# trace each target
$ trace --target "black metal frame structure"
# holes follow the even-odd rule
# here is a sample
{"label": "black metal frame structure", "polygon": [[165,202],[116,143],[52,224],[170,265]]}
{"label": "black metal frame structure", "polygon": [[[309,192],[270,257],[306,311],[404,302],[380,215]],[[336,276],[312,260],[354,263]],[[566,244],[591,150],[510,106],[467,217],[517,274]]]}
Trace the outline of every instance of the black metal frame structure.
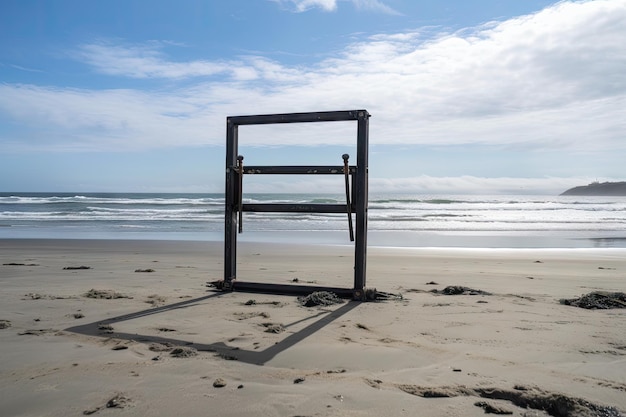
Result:
{"label": "black metal frame structure", "polygon": [[[358,300],[365,300],[367,296],[366,285],[367,215],[368,193],[368,166],[369,114],[366,110],[339,111],[236,116],[227,117],[226,152],[225,210],[224,278],[220,286],[222,290],[232,290],[281,294],[306,294],[322,290],[331,291],[343,297],[348,297]],[[355,216],[355,242],[354,283],[353,288],[327,287],[246,282],[237,280],[237,235],[241,230],[242,212],[303,212],[348,213],[351,226],[353,212]],[[357,164],[349,166],[347,162],[348,155],[344,155],[344,166],[243,166],[243,157],[238,155],[238,127],[244,125],[255,125],[324,122],[357,121]],[[244,174],[305,175],[345,175],[348,187],[348,173],[351,177],[352,192],[347,194],[347,204],[242,204],[242,182]]]}

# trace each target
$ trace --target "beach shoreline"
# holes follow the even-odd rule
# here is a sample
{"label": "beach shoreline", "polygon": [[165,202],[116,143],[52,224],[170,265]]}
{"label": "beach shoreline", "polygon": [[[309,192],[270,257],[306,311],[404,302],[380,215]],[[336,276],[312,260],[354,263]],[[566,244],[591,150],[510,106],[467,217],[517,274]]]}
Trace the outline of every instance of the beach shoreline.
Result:
{"label": "beach shoreline", "polygon": [[[373,247],[383,246],[424,247],[529,248],[626,247],[626,222],[616,214],[626,210],[626,198],[570,197],[539,195],[447,195],[370,193],[368,201],[368,246]],[[0,238],[63,239],[151,240],[208,241],[221,242],[224,238],[224,194],[164,193],[78,193],[0,193]],[[343,215],[328,213],[244,213],[242,220],[244,233],[238,236],[240,242],[263,243],[350,245],[347,218]],[[250,193],[243,198],[249,203],[272,204],[341,204],[345,202],[345,194],[262,194]]]}
{"label": "beach shoreline", "polygon": [[[367,286],[389,293],[402,295],[402,299],[373,303],[346,302],[326,307],[303,308],[295,297],[263,294],[213,292],[205,283],[223,278],[223,243],[199,241],[0,239],[0,308],[1,406],[7,416],[30,415],[59,416],[81,414],[123,415],[178,415],[273,416],[318,415],[322,416],[387,415],[474,416],[485,414],[484,403],[519,416],[550,416],[539,404],[558,403],[581,416],[587,402],[613,416],[626,412],[626,309],[588,310],[561,304],[558,300],[574,298],[593,291],[626,291],[626,250],[618,248],[536,249],[424,248],[368,247]],[[263,282],[288,283],[352,287],[353,248],[349,246],[240,242],[238,249],[238,279]],[[442,290],[449,286],[466,287],[480,292],[446,296]],[[181,347],[181,358],[172,353],[173,347]]]}
{"label": "beach shoreline", "polygon": [[[472,248],[537,249],[616,248],[626,249],[626,235],[622,232],[589,232],[582,233],[560,232],[477,232],[407,231],[397,230],[393,231],[372,230],[368,232],[368,247],[417,248]],[[56,228],[32,230],[24,230],[17,228],[7,227],[0,229],[0,240],[78,240],[97,241],[101,240],[114,241],[125,240],[138,241],[195,242],[207,242],[216,243],[223,242],[224,236],[223,231],[217,232],[198,231],[186,232],[135,232],[131,230],[110,232],[69,229],[65,230]],[[247,244],[321,245],[352,246],[347,231],[286,231],[248,231],[238,236],[238,241]]]}

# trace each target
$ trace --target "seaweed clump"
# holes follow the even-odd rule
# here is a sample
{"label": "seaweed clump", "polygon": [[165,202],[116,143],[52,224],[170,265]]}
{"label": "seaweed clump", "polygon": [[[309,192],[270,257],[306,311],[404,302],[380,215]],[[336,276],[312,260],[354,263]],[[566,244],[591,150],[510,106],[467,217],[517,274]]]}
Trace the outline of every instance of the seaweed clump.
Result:
{"label": "seaweed clump", "polygon": [[104,290],[91,289],[82,296],[87,298],[100,299],[106,299],[133,298],[130,296],[126,295],[116,292],[112,290]]}
{"label": "seaweed clump", "polygon": [[[614,407],[599,405],[580,398],[572,397],[559,393],[545,391],[535,387],[528,387],[516,385],[513,389],[493,388],[486,387],[470,388],[463,386],[426,387],[422,386],[402,384],[396,387],[409,394],[425,398],[446,398],[462,396],[475,396],[488,399],[509,401],[514,405],[523,409],[540,410],[553,417],[623,417],[619,410]],[[510,410],[493,405],[479,400],[473,405],[483,408],[486,413],[503,414],[513,414]]]}
{"label": "seaweed clump", "polygon": [[584,295],[578,298],[570,299],[561,299],[559,303],[563,304],[587,309],[603,309],[626,308],[626,293],[620,292],[608,292],[596,291]]}
{"label": "seaweed clump", "polygon": [[339,304],[343,302],[335,293],[324,291],[317,291],[303,297],[299,297],[298,300],[302,306],[308,307],[319,306],[327,306],[335,304]]}
{"label": "seaweed clump", "polygon": [[438,294],[449,295],[492,295],[489,292],[481,290],[473,289],[468,287],[462,286],[448,286],[439,291],[435,290],[430,291]]}

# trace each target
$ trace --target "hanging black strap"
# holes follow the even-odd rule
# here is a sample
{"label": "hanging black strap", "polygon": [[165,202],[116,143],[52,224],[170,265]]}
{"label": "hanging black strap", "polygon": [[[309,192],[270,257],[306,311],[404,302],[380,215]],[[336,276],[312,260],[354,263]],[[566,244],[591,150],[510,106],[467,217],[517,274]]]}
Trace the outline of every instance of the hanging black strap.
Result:
{"label": "hanging black strap", "polygon": [[237,158],[238,163],[239,185],[239,190],[238,213],[238,233],[242,233],[243,229],[243,208],[242,204],[243,196],[243,161],[244,157],[242,155],[238,155]]}
{"label": "hanging black strap", "polygon": [[348,221],[349,229],[350,241],[354,241],[354,236],[352,219],[351,206],[350,196],[349,177],[349,163],[348,165],[349,155],[344,153],[342,156],[344,163],[344,167],[343,172],[344,170],[345,185],[346,199],[347,203],[346,205],[347,209]]}

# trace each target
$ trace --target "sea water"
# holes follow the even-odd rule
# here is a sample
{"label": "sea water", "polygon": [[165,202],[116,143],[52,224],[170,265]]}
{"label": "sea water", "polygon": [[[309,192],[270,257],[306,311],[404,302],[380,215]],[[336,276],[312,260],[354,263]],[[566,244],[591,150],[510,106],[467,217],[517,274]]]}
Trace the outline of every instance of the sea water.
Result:
{"label": "sea water", "polygon": [[[420,247],[497,247],[510,248],[626,247],[626,197],[600,197],[521,195],[479,196],[447,195],[371,194],[368,203],[368,244],[375,246]],[[88,193],[0,193],[0,238],[144,239],[221,241],[224,237],[224,194]],[[238,238],[243,241],[291,242],[323,244],[350,244],[349,239],[347,214],[303,213],[247,213],[243,214],[243,232]],[[331,204],[344,203],[345,196],[328,194],[250,194],[245,196],[244,203],[326,203]]]}

